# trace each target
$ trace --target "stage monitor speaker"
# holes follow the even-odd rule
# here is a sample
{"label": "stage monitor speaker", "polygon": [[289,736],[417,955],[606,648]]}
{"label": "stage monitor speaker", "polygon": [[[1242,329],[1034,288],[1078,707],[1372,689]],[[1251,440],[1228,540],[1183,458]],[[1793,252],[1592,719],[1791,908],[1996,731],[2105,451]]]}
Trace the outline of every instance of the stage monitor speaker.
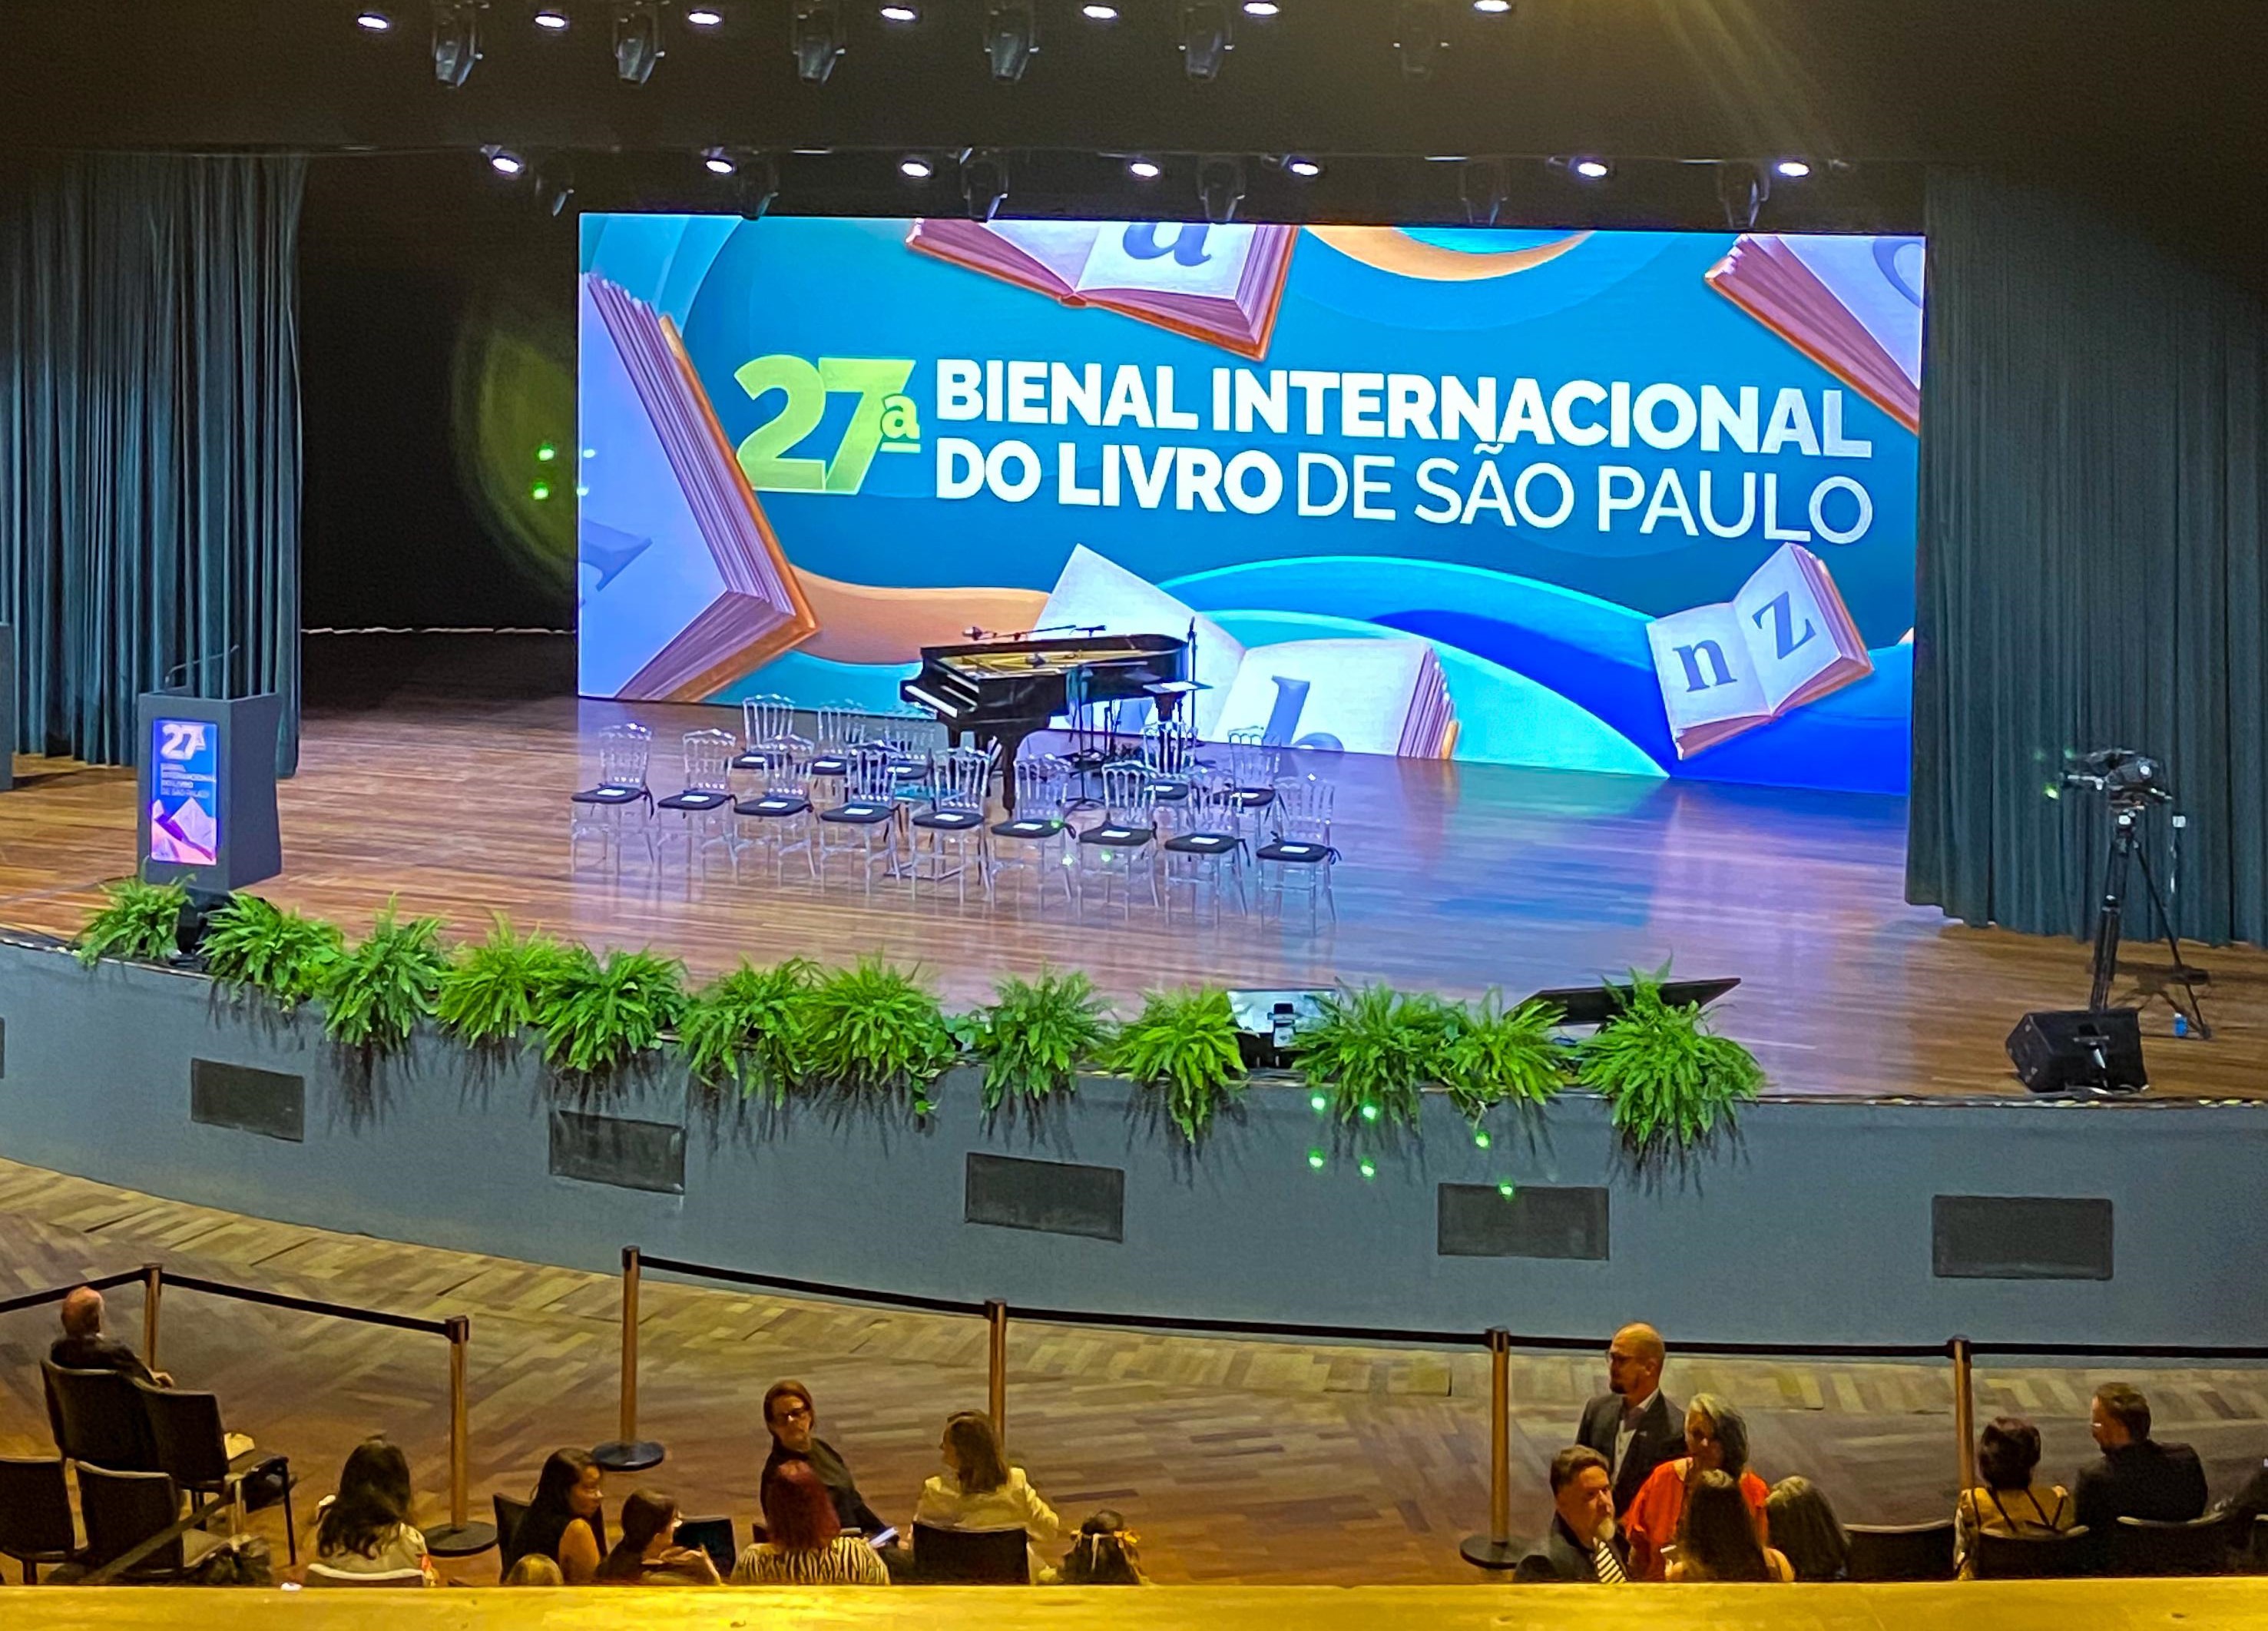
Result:
{"label": "stage monitor speaker", "polygon": [[2037,1011],[2025,1014],[2006,1041],[2007,1051],[2019,1077],[2030,1091],[2045,1094],[2083,1089],[2131,1093],[2146,1088],[2137,1009],[2124,1008],[2101,1011]]}
{"label": "stage monitor speaker", "polygon": [[1329,990],[1299,989],[1272,990],[1232,990],[1227,993],[1240,1038],[1240,1051],[1248,1069],[1287,1068],[1292,1061],[1292,1052],[1298,1032],[1314,1028],[1322,1019],[1325,1002],[1336,994]]}

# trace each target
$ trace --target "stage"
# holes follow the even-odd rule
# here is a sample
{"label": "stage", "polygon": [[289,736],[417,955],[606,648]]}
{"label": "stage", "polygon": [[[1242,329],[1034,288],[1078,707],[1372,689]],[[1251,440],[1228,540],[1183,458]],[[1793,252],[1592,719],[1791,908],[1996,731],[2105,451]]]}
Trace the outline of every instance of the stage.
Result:
{"label": "stage", "polygon": [[[1318,766],[1337,781],[1337,924],[1237,916],[1193,922],[1185,900],[1170,920],[1145,905],[1075,915],[1059,899],[959,906],[948,893],[879,884],[869,900],[844,867],[827,889],[750,875],[735,883],[715,858],[707,881],[568,869],[567,794],[593,779],[593,733],[633,717],[656,730],[655,790],[674,787],[676,734],[699,726],[738,726],[737,712],[510,694],[549,689],[556,645],[533,639],[493,648],[481,661],[517,674],[481,701],[453,682],[398,684],[331,669],[312,684],[301,769],[280,791],[287,871],[261,893],[358,930],[390,897],[467,935],[485,932],[489,912],[598,945],[652,946],[682,957],[696,976],[799,953],[835,963],[873,955],[920,964],[951,1001],[975,1002],[1000,974],[1081,968],[1116,999],[1182,982],[1277,988],[1381,981],[1465,997],[1585,984],[1632,966],[1744,981],[1715,1012],[1723,1029],[1752,1047],[1783,1096],[2021,1096],[2001,1041],[2026,1009],[2081,1007],[2088,980],[2084,945],[1960,926],[1903,900],[1903,800],[1352,756]],[[25,757],[0,808],[0,926],[66,936],[134,860],[134,773]],[[2268,953],[2230,947],[2197,954],[2214,976],[2206,1003],[2214,1040],[2176,1039],[2163,998],[2147,999],[2143,1020],[2154,1095],[2268,1098]],[[2119,1000],[2142,1000],[2168,963],[2162,943],[2130,945]]]}

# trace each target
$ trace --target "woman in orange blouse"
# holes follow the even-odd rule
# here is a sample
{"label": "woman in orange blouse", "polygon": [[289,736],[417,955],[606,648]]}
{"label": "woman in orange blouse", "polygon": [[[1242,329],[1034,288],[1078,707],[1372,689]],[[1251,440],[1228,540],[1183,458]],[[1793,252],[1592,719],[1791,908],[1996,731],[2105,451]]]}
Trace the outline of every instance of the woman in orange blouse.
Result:
{"label": "woman in orange blouse", "polygon": [[1768,1542],[1765,1507],[1770,1489],[1748,1466],[1748,1430],[1742,1415],[1722,1398],[1705,1393],[1693,1396],[1684,1421],[1688,1456],[1661,1464],[1643,1482],[1622,1523],[1630,1550],[1630,1576],[1635,1580],[1660,1581],[1666,1578],[1664,1549],[1675,1544],[1692,1482],[1703,1472],[1719,1471],[1738,1480],[1740,1490],[1754,1517],[1760,1546]]}

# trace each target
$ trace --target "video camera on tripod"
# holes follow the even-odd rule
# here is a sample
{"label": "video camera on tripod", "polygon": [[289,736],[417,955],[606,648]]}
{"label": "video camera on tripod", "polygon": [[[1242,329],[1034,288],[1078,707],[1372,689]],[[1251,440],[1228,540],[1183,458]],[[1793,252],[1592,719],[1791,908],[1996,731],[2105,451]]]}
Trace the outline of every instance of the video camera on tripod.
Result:
{"label": "video camera on tripod", "polygon": [[2061,780],[2064,787],[2103,793],[2115,808],[2124,806],[2139,808],[2150,802],[2172,803],[2173,795],[2162,784],[2164,768],[2159,761],[2132,749],[2104,749],[2089,753],[2080,758],[2080,770],[2066,772]]}

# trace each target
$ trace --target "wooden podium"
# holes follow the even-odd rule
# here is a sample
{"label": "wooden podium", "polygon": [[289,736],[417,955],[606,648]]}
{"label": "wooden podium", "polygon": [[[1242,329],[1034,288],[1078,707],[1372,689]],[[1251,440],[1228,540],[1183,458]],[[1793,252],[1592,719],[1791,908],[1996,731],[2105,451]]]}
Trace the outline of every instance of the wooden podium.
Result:
{"label": "wooden podium", "polygon": [[146,882],[181,882],[195,896],[217,897],[276,875],[282,869],[275,768],[284,698],[274,692],[238,698],[216,698],[145,692],[136,701],[139,871]]}

